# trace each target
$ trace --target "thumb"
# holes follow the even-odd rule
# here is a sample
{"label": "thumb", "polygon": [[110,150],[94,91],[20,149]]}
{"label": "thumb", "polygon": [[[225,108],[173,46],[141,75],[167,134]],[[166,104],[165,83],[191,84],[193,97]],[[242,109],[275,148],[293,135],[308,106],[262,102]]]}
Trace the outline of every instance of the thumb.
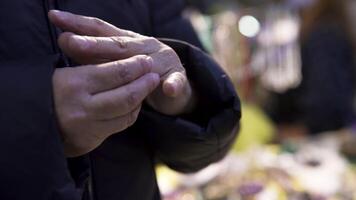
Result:
{"label": "thumb", "polygon": [[164,94],[169,97],[177,97],[183,94],[188,86],[188,83],[187,78],[184,72],[175,72],[171,74],[163,81],[162,89]]}

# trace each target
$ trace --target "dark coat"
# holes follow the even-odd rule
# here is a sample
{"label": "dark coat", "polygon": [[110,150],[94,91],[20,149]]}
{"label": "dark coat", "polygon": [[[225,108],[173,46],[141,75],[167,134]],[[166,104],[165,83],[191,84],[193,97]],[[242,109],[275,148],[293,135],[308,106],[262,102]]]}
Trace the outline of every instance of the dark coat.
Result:
{"label": "dark coat", "polygon": [[304,122],[312,133],[316,133],[340,129],[349,125],[353,122],[354,108],[353,104],[355,84],[355,67],[354,63],[352,42],[344,30],[338,23],[331,21],[325,21],[315,26],[313,30],[305,40],[302,45],[302,59],[303,63],[302,68],[303,81],[299,89],[299,97],[301,112]]}
{"label": "dark coat", "polygon": [[282,94],[276,94],[274,106],[276,108],[272,116],[278,123],[303,123],[312,134],[337,130],[349,126],[354,120],[354,101],[355,79],[355,67],[354,63],[352,42],[346,33],[338,23],[331,21],[322,21],[312,28],[314,29],[304,38],[301,46],[302,60],[302,81],[299,87]]}
{"label": "dark coat", "polygon": [[[194,172],[224,157],[235,137],[240,117],[240,106],[238,98],[230,81],[216,63],[207,54],[189,44],[201,45],[189,23],[180,16],[184,6],[181,0],[58,0],[58,2],[47,0],[13,0],[0,2],[0,122],[0,200],[33,200],[77,200],[83,198],[83,188],[90,188],[89,192],[84,192],[84,199],[113,200],[145,200],[160,199],[154,171],[155,161],[159,160],[174,169],[183,172]],[[193,113],[185,116],[173,117],[162,115],[145,106],[142,111],[136,124],[132,127],[106,140],[98,149],[83,157],[67,160],[64,155],[53,106],[52,87],[52,76],[56,67],[63,67],[64,59],[56,43],[57,31],[48,21],[47,12],[51,7],[89,16],[98,17],[121,28],[156,37],[176,39],[177,40],[162,40],[175,49],[187,71],[188,76],[199,95],[199,106]]]}

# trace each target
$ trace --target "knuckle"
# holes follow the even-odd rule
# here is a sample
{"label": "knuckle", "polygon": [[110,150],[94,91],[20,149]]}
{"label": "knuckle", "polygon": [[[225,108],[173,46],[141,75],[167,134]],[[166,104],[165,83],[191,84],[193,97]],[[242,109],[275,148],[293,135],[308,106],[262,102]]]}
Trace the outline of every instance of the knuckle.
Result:
{"label": "knuckle", "polygon": [[81,52],[85,51],[87,46],[85,45],[81,45],[83,44],[79,41],[77,40],[85,41],[87,40],[83,37],[79,38],[79,37],[72,36],[68,38],[68,47],[71,49],[69,50],[73,50]]}
{"label": "knuckle", "polygon": [[105,25],[105,22],[102,20],[98,18],[95,17],[91,18],[91,19],[94,25],[101,27]]}
{"label": "knuckle", "polygon": [[71,36],[72,37],[68,37],[68,47],[71,48],[71,49],[76,47],[77,45],[76,39],[75,38]]}
{"label": "knuckle", "polygon": [[124,66],[120,60],[115,60],[117,61],[113,61],[112,64],[114,67],[114,68],[119,70],[120,69],[123,67],[124,67]]}
{"label": "knuckle", "polygon": [[145,55],[141,55],[137,57],[138,66],[141,68],[142,68],[152,65],[152,58],[149,57]]}
{"label": "knuckle", "polygon": [[157,39],[153,37],[145,37],[140,39],[141,41],[141,43],[145,44],[145,47],[146,45],[149,50],[150,48],[150,51],[155,52],[159,51],[162,47],[162,43]]}
{"label": "knuckle", "polygon": [[127,101],[126,99],[127,105],[128,108],[132,108],[136,107],[139,102],[139,96],[137,92],[131,91],[129,93],[128,91]]}
{"label": "knuckle", "polygon": [[118,76],[116,76],[119,80],[117,81],[122,81],[122,80],[126,82],[131,80],[133,77],[133,76],[128,65],[123,65],[122,63],[118,62],[116,64],[117,68],[116,66]]}
{"label": "knuckle", "polygon": [[110,38],[114,43],[116,45],[121,49],[123,50],[127,49],[128,45],[128,41],[126,39],[119,37],[110,37]]}
{"label": "knuckle", "polygon": [[153,37],[147,37],[146,40],[148,44],[157,45],[161,43],[155,38]]}
{"label": "knuckle", "polygon": [[175,58],[177,56],[174,50],[168,47],[163,47],[160,52],[160,53],[168,58]]}
{"label": "knuckle", "polygon": [[165,47],[161,49],[159,53],[160,53],[162,60],[162,61],[165,66],[172,67],[177,67],[181,66],[181,62],[180,59],[176,53],[172,48],[168,47]]}
{"label": "knuckle", "polygon": [[129,30],[125,30],[126,35],[132,37],[140,37],[141,35],[135,32]]}

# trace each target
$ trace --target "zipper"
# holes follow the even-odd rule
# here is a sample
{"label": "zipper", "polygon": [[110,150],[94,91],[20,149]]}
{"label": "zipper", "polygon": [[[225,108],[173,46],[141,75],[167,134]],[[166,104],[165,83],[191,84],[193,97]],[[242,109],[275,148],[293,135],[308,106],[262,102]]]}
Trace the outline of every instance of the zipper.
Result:
{"label": "zipper", "polygon": [[[63,31],[51,24],[51,23],[48,18],[48,12],[53,9],[57,9],[58,10],[60,9],[59,2],[58,0],[43,0],[43,7],[46,21],[48,29],[50,35],[50,39],[53,53],[55,54],[59,54],[60,55],[60,59],[56,67],[70,67],[74,66],[72,65],[70,60],[62,51],[57,43],[58,37],[62,32]],[[87,195],[83,194],[83,198],[87,197],[88,199],[82,199],[85,200],[95,200],[94,195],[93,179],[92,172],[92,163],[90,157],[91,156],[88,156],[89,162],[89,175],[84,191]]]}
{"label": "zipper", "polygon": [[94,183],[93,170],[92,172],[93,168],[93,162],[92,164],[93,159],[92,161],[90,154],[88,155],[89,163],[89,175],[88,179],[87,188],[88,192],[89,200],[94,200],[99,198],[95,198]]}
{"label": "zipper", "polygon": [[55,54],[59,54],[60,55],[60,59],[58,64],[57,65],[57,66],[62,67],[70,67],[71,65],[70,59],[65,55],[59,47],[57,41],[59,35],[62,31],[58,28],[56,27],[49,21],[48,16],[47,17],[49,11],[53,9],[59,9],[59,4],[58,0],[43,0],[43,5],[45,17],[50,36],[51,44],[53,53]]}

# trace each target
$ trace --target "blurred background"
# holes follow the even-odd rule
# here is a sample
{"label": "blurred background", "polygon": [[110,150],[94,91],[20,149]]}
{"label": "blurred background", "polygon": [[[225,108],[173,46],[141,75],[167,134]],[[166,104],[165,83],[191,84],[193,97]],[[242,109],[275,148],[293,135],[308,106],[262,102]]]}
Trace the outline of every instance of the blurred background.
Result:
{"label": "blurred background", "polygon": [[242,117],[240,134],[230,154],[222,161],[207,168],[196,174],[184,175],[174,172],[162,165],[157,168],[158,181],[165,200],[307,200],[356,200],[356,119],[354,113],[356,105],[355,95],[356,19],[356,0],[187,0],[186,16],[193,24],[207,52],[211,54],[230,76],[242,101]]}

